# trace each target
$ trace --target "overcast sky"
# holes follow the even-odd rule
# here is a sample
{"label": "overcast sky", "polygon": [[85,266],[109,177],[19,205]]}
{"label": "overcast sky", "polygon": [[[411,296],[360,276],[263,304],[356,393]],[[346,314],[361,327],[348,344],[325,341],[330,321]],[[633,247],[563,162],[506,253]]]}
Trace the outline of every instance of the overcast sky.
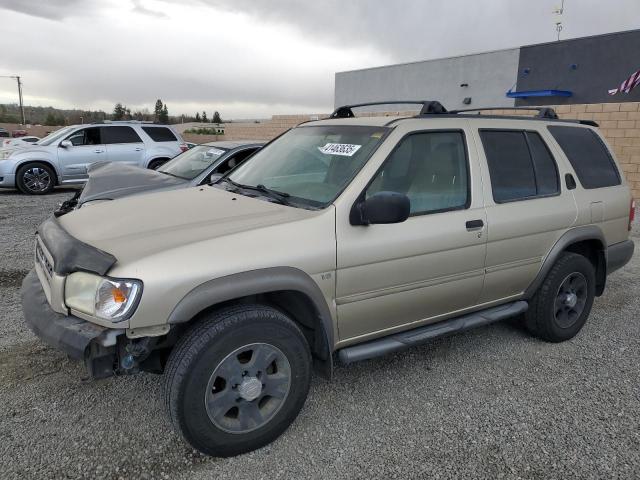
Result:
{"label": "overcast sky", "polygon": [[[219,111],[226,118],[266,117],[281,113],[318,113],[332,110],[335,72],[387,64],[443,57],[555,40],[555,17],[552,13],[562,0],[120,0],[0,0],[0,74],[23,76],[25,104],[34,105],[112,110],[115,102],[122,102],[132,109],[153,108],[156,98],[163,98],[172,114]],[[640,28],[640,0],[565,0],[562,39]],[[0,78],[0,103],[17,103],[15,81]]]}

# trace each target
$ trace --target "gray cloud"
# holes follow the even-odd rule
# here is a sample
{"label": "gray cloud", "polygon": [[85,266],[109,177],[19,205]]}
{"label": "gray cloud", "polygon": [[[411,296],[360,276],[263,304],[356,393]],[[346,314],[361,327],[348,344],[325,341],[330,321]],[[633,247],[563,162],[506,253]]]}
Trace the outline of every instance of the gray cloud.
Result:
{"label": "gray cloud", "polygon": [[133,6],[132,11],[146,15],[158,18],[168,18],[166,14],[162,12],[155,10],[149,9],[142,5],[141,0],[132,0]]}
{"label": "gray cloud", "polygon": [[[26,98],[63,106],[107,108],[119,100],[131,106],[151,106],[158,96],[168,102],[173,114],[225,106],[236,116],[253,116],[261,112],[274,113],[330,110],[333,103],[333,73],[337,71],[505,48],[555,39],[553,8],[560,0],[406,0],[402,1],[342,0],[307,1],[303,0],[256,1],[239,0],[0,0],[0,24],[3,30],[3,59],[0,72],[23,75]],[[636,28],[640,12],[638,0],[566,0],[563,38]],[[15,95],[9,83],[0,82],[0,101],[12,101]]]}
{"label": "gray cloud", "polygon": [[79,10],[84,11],[87,7],[92,8],[94,3],[92,0],[48,0],[44,1],[32,0],[0,0],[0,8],[17,12],[32,16],[54,20],[61,20],[73,14]]}

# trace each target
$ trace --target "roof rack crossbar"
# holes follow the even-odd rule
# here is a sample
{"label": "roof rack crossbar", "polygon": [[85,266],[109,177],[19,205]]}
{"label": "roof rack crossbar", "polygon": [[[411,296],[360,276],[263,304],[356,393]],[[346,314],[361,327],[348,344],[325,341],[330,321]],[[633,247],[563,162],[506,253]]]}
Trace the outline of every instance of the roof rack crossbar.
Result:
{"label": "roof rack crossbar", "polygon": [[559,118],[557,114],[553,108],[549,107],[528,106],[524,107],[510,107],[501,106],[497,107],[490,107],[474,108],[453,110],[448,113],[454,114],[472,112],[476,112],[496,110],[516,110],[529,111],[534,110],[538,112],[536,117],[550,119],[557,119]]}
{"label": "roof rack crossbar", "polygon": [[400,104],[417,105],[422,105],[419,115],[430,114],[438,114],[447,113],[447,111],[441,103],[437,101],[427,100],[415,101],[417,100],[394,100],[390,101],[371,102],[341,106],[336,108],[329,118],[351,118],[356,117],[351,109],[360,107],[382,105],[396,105]]}

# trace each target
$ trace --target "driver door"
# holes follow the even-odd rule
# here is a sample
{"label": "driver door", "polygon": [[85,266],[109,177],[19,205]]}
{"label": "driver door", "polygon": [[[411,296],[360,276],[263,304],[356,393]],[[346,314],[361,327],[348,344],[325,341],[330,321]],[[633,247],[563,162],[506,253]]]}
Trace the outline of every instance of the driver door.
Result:
{"label": "driver door", "polygon": [[63,139],[71,142],[73,146],[67,147],[58,146],[58,159],[64,180],[81,180],[87,178],[87,167],[91,164],[100,161],[107,160],[106,151],[106,147],[101,140],[101,127],[88,127],[76,131],[69,135]]}
{"label": "driver door", "polygon": [[337,227],[337,260],[336,299],[340,340],[360,338],[434,322],[443,317],[477,305],[483,285],[486,248],[486,216],[479,184],[470,180],[477,177],[477,157],[473,148],[467,146],[468,132],[460,130],[416,131],[404,137],[396,146],[364,192],[364,198],[383,191],[397,192],[408,196],[411,205],[410,216],[405,222],[364,226],[339,223]]}

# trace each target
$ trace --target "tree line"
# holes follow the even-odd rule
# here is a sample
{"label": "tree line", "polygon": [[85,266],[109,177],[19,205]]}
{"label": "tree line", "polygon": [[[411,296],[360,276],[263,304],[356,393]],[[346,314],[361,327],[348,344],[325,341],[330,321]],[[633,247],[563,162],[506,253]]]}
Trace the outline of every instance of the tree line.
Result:
{"label": "tree line", "polygon": [[153,113],[146,111],[137,111],[133,113],[127,106],[120,103],[116,103],[111,120],[130,120],[151,121],[162,124],[188,122],[211,123],[222,123],[221,117],[218,111],[214,112],[211,121],[208,119],[206,111],[203,111],[201,116],[199,111],[193,116],[182,115],[178,117],[170,117],[167,104],[158,99],[155,104]]}
{"label": "tree line", "polygon": [[[198,112],[194,115],[170,116],[167,104],[158,98],[152,112],[145,108],[133,111],[121,102],[116,103],[111,114],[101,110],[61,109],[50,107],[40,107],[24,106],[26,124],[37,124],[51,126],[58,126],[97,122],[108,120],[130,120],[149,121],[157,123],[172,124],[186,122],[211,123],[223,123],[219,112],[215,111],[210,121],[206,111]],[[18,104],[0,104],[0,123],[14,123],[19,124],[21,120],[21,113]]]}

